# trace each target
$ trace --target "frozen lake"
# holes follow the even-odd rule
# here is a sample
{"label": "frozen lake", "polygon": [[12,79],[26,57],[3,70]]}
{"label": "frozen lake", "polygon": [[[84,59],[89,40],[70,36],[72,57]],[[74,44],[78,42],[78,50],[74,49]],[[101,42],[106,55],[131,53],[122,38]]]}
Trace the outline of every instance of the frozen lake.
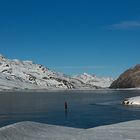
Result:
{"label": "frozen lake", "polygon": [[[105,90],[97,90],[93,91],[63,91],[47,93],[43,92],[33,92],[25,93],[21,92],[9,93],[0,93],[0,127],[13,123],[21,121],[34,121],[44,123],[64,126],[68,126],[78,128],[89,128],[98,126],[111,124],[128,121],[133,120],[140,120],[140,107],[129,106],[125,106],[121,105],[121,101],[126,98],[135,96],[140,95],[140,90],[121,91]],[[63,105],[66,100],[68,104],[68,109],[66,112]]]}

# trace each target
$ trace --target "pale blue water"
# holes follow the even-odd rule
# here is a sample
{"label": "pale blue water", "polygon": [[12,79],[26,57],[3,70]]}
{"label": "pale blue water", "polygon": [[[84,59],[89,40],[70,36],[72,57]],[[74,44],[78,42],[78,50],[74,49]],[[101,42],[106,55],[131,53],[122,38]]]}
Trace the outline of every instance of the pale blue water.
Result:
{"label": "pale blue water", "polygon": [[[78,91],[57,92],[45,93],[46,92],[38,93],[16,93],[0,93],[0,127],[13,123],[21,121],[33,121],[51,124],[81,128],[89,128],[104,125],[117,123],[127,121],[133,120],[140,119],[140,107],[129,106],[125,106],[121,105],[121,101],[126,98],[140,95],[140,91],[114,91],[101,90],[97,91],[86,91],[82,92]],[[66,100],[68,104],[68,109],[66,112],[63,105]]]}

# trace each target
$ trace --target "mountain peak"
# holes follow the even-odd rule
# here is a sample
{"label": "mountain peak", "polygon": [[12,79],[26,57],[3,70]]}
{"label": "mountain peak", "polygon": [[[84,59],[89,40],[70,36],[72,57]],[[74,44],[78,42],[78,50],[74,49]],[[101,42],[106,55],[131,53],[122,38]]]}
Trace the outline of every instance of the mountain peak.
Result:
{"label": "mountain peak", "polygon": [[81,75],[90,76],[91,76],[91,75],[85,72]]}

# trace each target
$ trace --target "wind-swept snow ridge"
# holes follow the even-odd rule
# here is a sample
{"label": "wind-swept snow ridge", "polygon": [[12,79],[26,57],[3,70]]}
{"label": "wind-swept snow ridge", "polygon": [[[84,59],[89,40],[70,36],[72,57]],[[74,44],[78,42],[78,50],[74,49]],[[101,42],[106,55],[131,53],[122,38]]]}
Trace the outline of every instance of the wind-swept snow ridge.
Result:
{"label": "wind-swept snow ridge", "polygon": [[139,140],[140,138],[140,133],[139,135],[140,129],[140,122],[138,119],[137,121],[133,121],[122,123],[112,125],[104,126],[97,127],[89,129],[82,129],[72,128],[60,126],[44,124],[32,122],[22,122],[14,124],[0,128],[0,139],[3,140]]}

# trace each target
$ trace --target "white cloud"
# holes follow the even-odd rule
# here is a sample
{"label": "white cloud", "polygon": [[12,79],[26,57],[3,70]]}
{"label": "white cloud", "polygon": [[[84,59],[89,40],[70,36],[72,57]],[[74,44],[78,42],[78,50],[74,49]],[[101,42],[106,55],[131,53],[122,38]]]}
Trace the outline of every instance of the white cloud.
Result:
{"label": "white cloud", "polygon": [[140,28],[140,21],[123,21],[121,22],[116,24],[110,25],[109,24],[108,29],[113,30],[124,30],[135,29]]}

